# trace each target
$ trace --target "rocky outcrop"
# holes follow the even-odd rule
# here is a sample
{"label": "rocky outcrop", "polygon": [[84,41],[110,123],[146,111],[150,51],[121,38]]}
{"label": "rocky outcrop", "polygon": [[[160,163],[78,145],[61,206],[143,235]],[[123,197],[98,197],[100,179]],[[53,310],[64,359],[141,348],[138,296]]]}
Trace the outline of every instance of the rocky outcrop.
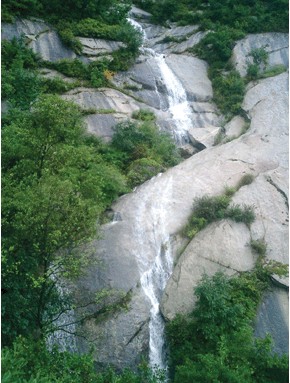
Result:
{"label": "rocky outcrop", "polygon": [[287,69],[289,65],[289,38],[288,34],[284,33],[265,33],[256,35],[258,34],[249,35],[245,38],[239,41],[236,45],[233,51],[232,60],[233,63],[242,76],[245,76],[247,72],[248,63],[252,63],[251,52],[253,50],[262,48],[267,52],[268,56],[268,62],[265,69],[273,68],[278,65],[284,65]]}
{"label": "rocky outcrop", "polygon": [[264,337],[270,333],[273,340],[273,351],[281,355],[283,353],[287,354],[289,351],[289,339],[286,335],[289,330],[289,292],[280,288],[273,287],[272,289],[265,294],[263,301],[260,305],[255,325],[255,335],[258,337]]}
{"label": "rocky outcrop", "polygon": [[54,61],[69,58],[69,59],[76,58],[76,54],[71,50],[64,46],[56,32],[47,24],[40,20],[30,20],[20,19],[11,24],[7,24],[3,23],[1,29],[2,31],[1,40],[12,40],[12,38],[20,38],[24,35],[25,41],[30,48],[32,48],[35,53],[38,53],[43,60]]}
{"label": "rocky outcrop", "polygon": [[93,61],[101,57],[110,58],[110,54],[124,46],[122,42],[113,41],[101,39],[77,37],[82,45],[83,49],[82,55],[78,55],[70,49],[65,46],[62,42],[54,28],[41,20],[33,19],[29,20],[25,19],[18,19],[12,24],[3,23],[1,29],[2,31],[1,40],[11,40],[15,37],[16,38],[24,37],[26,44],[44,60],[55,62],[62,59],[71,59],[78,58],[85,62],[89,61]]}

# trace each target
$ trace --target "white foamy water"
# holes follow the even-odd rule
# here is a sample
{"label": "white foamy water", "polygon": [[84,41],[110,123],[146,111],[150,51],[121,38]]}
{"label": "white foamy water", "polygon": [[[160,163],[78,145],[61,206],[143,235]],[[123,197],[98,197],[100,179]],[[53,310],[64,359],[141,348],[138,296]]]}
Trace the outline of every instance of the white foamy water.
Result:
{"label": "white foamy water", "polygon": [[[164,327],[165,327],[164,321],[160,311],[160,301],[167,282],[172,272],[173,264],[170,237],[166,231],[167,209],[168,204],[172,197],[172,180],[169,178],[156,199],[149,196],[148,201],[145,197],[140,202],[136,213],[135,230],[134,235],[137,239],[138,247],[135,251],[135,255],[137,260],[141,277],[141,286],[147,298],[151,305],[150,313],[149,332],[149,356],[150,366],[153,368],[157,367],[167,371],[167,359],[165,347]],[[147,216],[150,227],[144,227],[144,217]]]}
{"label": "white foamy water", "polygon": [[186,92],[182,84],[170,68],[166,62],[166,58],[165,56],[154,51],[153,49],[144,47],[146,44],[146,33],[139,23],[132,19],[127,19],[142,35],[144,44],[141,48],[142,53],[152,57],[155,61],[160,71],[163,82],[167,90],[169,107],[167,110],[170,112],[174,126],[173,135],[177,145],[181,145],[187,141],[187,132],[192,124],[191,116],[192,112],[189,104],[187,100]]}

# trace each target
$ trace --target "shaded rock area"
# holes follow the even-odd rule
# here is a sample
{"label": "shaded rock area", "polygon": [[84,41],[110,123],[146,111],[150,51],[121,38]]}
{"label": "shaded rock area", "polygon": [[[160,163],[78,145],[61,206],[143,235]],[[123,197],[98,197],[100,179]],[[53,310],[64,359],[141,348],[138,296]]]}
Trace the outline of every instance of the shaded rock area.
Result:
{"label": "shaded rock area", "polygon": [[289,337],[286,336],[289,329],[289,292],[280,288],[272,288],[271,291],[267,292],[259,308],[255,326],[255,336],[263,338],[269,333],[270,333],[273,340],[273,351],[278,354],[289,353]]}

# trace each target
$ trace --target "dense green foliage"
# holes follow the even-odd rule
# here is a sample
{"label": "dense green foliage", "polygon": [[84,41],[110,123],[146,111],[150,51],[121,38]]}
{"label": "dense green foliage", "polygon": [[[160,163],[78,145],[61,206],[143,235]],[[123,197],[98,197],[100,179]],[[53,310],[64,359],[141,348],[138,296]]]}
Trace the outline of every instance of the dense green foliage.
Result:
{"label": "dense green foliage", "polygon": [[271,341],[269,337],[254,340],[252,322],[259,302],[263,292],[268,285],[268,279],[260,279],[256,271],[249,273],[244,273],[237,277],[229,278],[219,272],[211,278],[205,276],[195,290],[197,301],[195,308],[190,316],[179,315],[167,325],[167,333],[170,349],[170,361],[172,380],[177,383],[190,383],[194,382],[221,383],[284,383],[288,382],[288,356],[273,355],[271,351]]}
{"label": "dense green foliage", "polygon": [[277,0],[273,1],[267,0],[242,0],[238,1],[230,0],[223,1],[211,0],[206,1],[202,0],[181,0],[177,2],[173,0],[163,0],[159,1],[147,0],[136,0],[135,3],[153,14],[153,21],[160,23],[164,23],[168,20],[177,22],[183,25],[192,24],[199,24],[203,30],[215,30],[216,25],[227,25],[232,28],[242,30],[247,33],[251,33],[275,31],[288,32],[288,1],[284,0]]}
{"label": "dense green foliage", "polygon": [[115,0],[77,0],[72,3],[70,0],[65,0],[61,2],[57,0],[7,0],[2,0],[2,10],[6,19],[16,16],[37,16],[54,18],[57,20],[61,19],[66,20],[81,20],[87,18],[98,18],[108,23],[117,23],[125,18],[131,6],[131,0],[123,0],[119,1]]}
{"label": "dense green foliage", "polygon": [[[78,107],[55,96],[48,95],[39,97],[30,113],[11,110],[7,122],[2,129],[2,255],[2,286],[5,292],[2,301],[4,316],[3,335],[2,340],[9,343],[18,334],[25,334],[34,330],[46,331],[49,324],[48,314],[51,302],[54,298],[53,287],[54,282],[50,278],[52,265],[57,268],[74,274],[75,267],[78,271],[82,258],[87,254],[77,254],[72,250],[85,239],[95,234],[97,218],[118,195],[127,190],[126,179],[115,166],[104,161],[96,146],[87,144],[81,121],[81,114]],[[66,252],[58,252],[66,247]]]}
{"label": "dense green foliage", "polygon": [[109,368],[103,372],[96,372],[93,360],[91,355],[81,355],[64,352],[60,352],[56,349],[48,351],[44,343],[29,340],[19,337],[16,341],[11,349],[4,348],[2,352],[2,382],[5,383],[100,383],[159,383],[163,382],[161,373],[154,373],[147,368],[146,365],[141,365],[137,373],[128,369],[124,370],[121,374],[117,374],[114,370]]}

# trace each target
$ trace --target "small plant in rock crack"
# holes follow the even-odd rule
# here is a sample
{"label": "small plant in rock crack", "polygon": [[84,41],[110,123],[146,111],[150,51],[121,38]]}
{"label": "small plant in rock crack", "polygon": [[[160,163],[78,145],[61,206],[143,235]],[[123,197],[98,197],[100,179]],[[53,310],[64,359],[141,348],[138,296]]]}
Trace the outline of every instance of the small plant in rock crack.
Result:
{"label": "small plant in rock crack", "polygon": [[239,181],[236,187],[237,191],[238,190],[242,187],[248,185],[249,185],[253,182],[255,178],[253,174],[248,173],[244,175],[243,175],[241,179]]}
{"label": "small plant in rock crack", "polygon": [[264,257],[266,253],[267,247],[267,245],[264,239],[260,239],[254,240],[252,239],[250,242],[251,249],[257,254],[260,256]]}

